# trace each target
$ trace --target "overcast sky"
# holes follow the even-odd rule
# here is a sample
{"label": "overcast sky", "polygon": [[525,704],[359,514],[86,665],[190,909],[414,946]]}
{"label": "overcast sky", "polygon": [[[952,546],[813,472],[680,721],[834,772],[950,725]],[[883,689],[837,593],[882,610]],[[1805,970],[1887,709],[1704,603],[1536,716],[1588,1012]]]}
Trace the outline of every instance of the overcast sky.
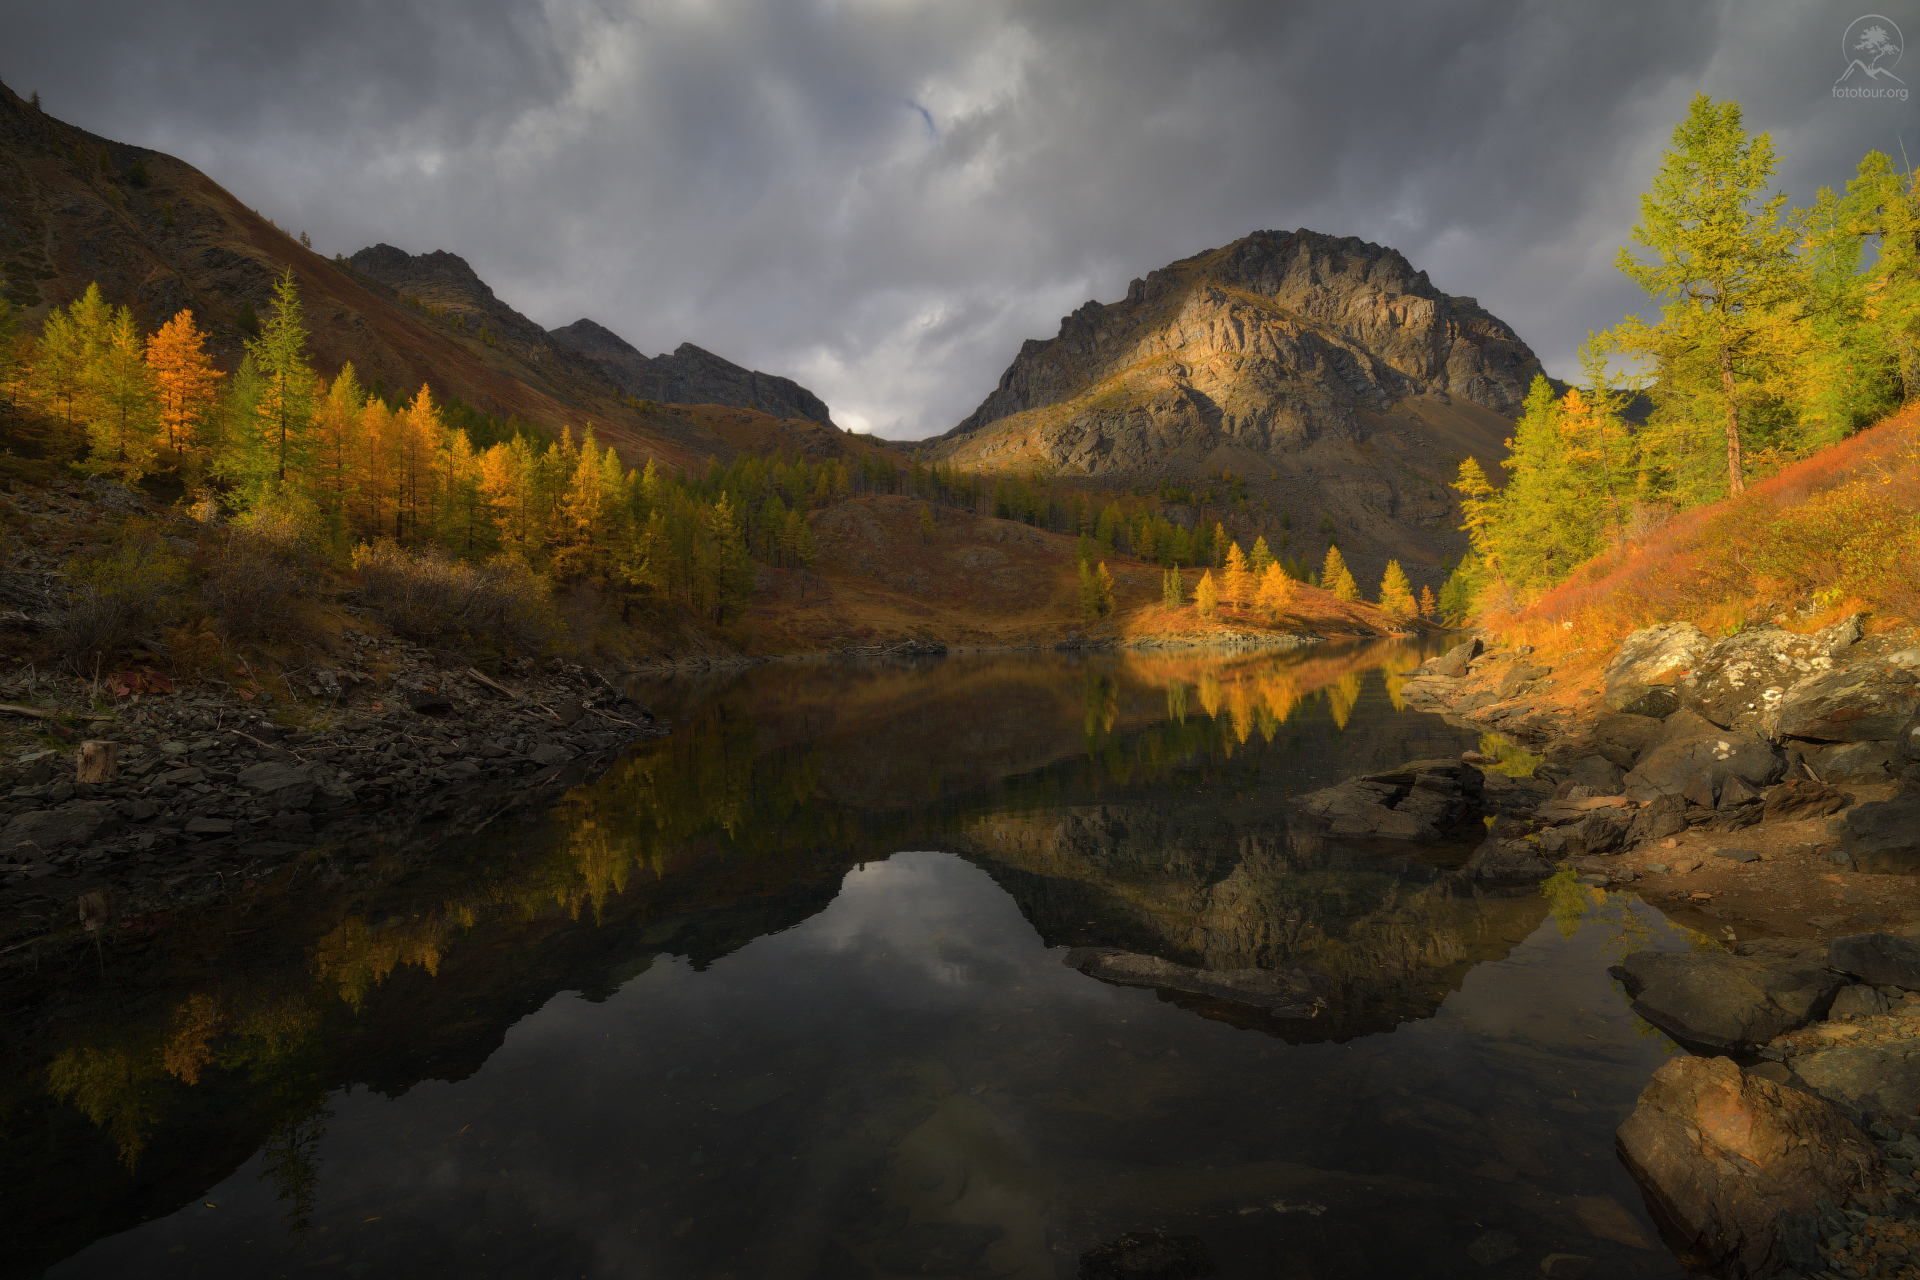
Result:
{"label": "overcast sky", "polygon": [[[901,438],[950,428],[990,390],[1024,338],[1053,336],[1061,316],[1089,299],[1118,300],[1131,277],[1258,229],[1311,228],[1395,246],[1447,292],[1472,295],[1518,329],[1556,375],[1571,375],[1578,342],[1645,303],[1612,269],[1660,152],[1694,91],[1737,98],[1781,150],[1783,187],[1805,203],[1819,184],[1841,185],[1868,148],[1920,158],[1913,103],[1832,99],[1844,32],[1864,2],[1773,4],[1624,0],[1602,4],[1435,0],[1397,5],[1011,0],[545,0],[307,0],[303,3],[0,0],[0,79],[87,130],[180,155],[328,255],[377,242],[462,254],[504,300],[550,328],[589,315],[651,354],[689,340],[745,365],[796,378],[825,398],[841,424]],[[1890,22],[1920,34],[1920,4],[1898,0]],[[1895,72],[1920,91],[1920,53]]]}

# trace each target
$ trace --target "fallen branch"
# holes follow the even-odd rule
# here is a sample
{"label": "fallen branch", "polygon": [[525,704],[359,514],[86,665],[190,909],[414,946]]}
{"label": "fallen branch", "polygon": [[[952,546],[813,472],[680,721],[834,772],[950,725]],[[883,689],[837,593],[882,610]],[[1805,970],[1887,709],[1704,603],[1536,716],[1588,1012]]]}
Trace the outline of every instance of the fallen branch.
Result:
{"label": "fallen branch", "polygon": [[[55,720],[62,714],[15,704],[0,704],[0,710],[43,720]],[[83,713],[69,713],[71,719],[99,722],[114,720],[114,716],[105,714]]]}
{"label": "fallen branch", "polygon": [[644,727],[635,723],[612,715],[596,708],[586,708],[589,712],[616,723],[639,729]]}
{"label": "fallen branch", "polygon": [[475,668],[469,667],[466,672],[469,677],[486,688],[490,689],[511,700],[517,700],[520,696],[505,686],[487,676]]}

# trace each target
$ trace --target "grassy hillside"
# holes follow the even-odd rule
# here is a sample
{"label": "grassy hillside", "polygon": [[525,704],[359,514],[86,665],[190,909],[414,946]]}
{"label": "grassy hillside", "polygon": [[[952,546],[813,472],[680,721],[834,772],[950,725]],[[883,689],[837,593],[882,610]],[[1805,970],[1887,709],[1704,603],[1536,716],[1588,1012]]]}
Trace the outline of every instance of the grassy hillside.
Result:
{"label": "grassy hillside", "polygon": [[1482,622],[1516,643],[1532,643],[1549,653],[1599,662],[1633,629],[1667,621],[1690,620],[1714,637],[1767,621],[1806,632],[1855,611],[1867,612],[1871,631],[1920,621],[1920,404],[1860,433],[1749,486],[1742,496],[1689,510],[1589,560],[1561,584],[1529,604],[1507,604],[1497,584],[1482,594]]}

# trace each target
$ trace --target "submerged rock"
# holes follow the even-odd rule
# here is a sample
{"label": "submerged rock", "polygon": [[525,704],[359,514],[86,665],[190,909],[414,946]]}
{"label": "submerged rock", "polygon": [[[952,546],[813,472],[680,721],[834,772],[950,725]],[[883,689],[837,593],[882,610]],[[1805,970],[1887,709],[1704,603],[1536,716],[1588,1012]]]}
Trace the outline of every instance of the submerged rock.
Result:
{"label": "submerged rock", "polygon": [[1155,956],[1127,952],[1114,948],[1074,948],[1064,957],[1063,963],[1089,976],[1117,984],[1173,991],[1247,1006],[1281,1018],[1313,1018],[1328,1004],[1323,993],[1333,985],[1325,975],[1304,965],[1280,969],[1254,968],[1207,970],[1178,965]]}
{"label": "submerged rock", "polygon": [[1078,1280],[1190,1280],[1217,1275],[1218,1271],[1201,1239],[1192,1235],[1170,1235],[1159,1233],[1128,1233],[1115,1241],[1097,1246],[1081,1255],[1077,1274]]}
{"label": "submerged rock", "polygon": [[1328,835],[1353,838],[1373,838],[1423,842],[1439,841],[1445,829],[1456,825],[1477,807],[1484,783],[1479,769],[1454,759],[1416,760],[1398,769],[1356,778],[1299,797],[1292,802],[1304,813],[1326,825]]}
{"label": "submerged rock", "polygon": [[1634,1012],[1685,1045],[1716,1052],[1748,1052],[1823,1015],[1845,979],[1813,961],[1754,958],[1730,955],[1643,951],[1629,955],[1608,971],[1627,988]]}
{"label": "submerged rock", "polygon": [[1881,1154],[1842,1113],[1819,1098],[1745,1073],[1729,1059],[1683,1057],[1668,1061],[1656,1073],[1616,1135],[1622,1159],[1667,1220],[1683,1263],[1690,1268],[1733,1276],[1767,1277],[1796,1262],[1797,1249],[1778,1230],[1783,1220],[1818,1212],[1822,1201],[1844,1206],[1853,1194],[1877,1188],[1886,1172]]}

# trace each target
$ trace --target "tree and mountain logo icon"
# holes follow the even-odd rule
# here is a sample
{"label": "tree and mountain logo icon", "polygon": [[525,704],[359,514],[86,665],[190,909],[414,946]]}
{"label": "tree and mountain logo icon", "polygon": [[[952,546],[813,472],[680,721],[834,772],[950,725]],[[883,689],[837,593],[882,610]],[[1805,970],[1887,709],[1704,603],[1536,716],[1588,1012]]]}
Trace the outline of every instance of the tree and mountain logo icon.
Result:
{"label": "tree and mountain logo icon", "polygon": [[1842,37],[1842,54],[1849,59],[1845,70],[1835,85],[1846,83],[1859,74],[1867,80],[1887,80],[1904,85],[1903,81],[1893,74],[1893,68],[1900,60],[1904,47],[1904,39],[1897,25],[1882,15],[1864,15],[1849,25]]}

